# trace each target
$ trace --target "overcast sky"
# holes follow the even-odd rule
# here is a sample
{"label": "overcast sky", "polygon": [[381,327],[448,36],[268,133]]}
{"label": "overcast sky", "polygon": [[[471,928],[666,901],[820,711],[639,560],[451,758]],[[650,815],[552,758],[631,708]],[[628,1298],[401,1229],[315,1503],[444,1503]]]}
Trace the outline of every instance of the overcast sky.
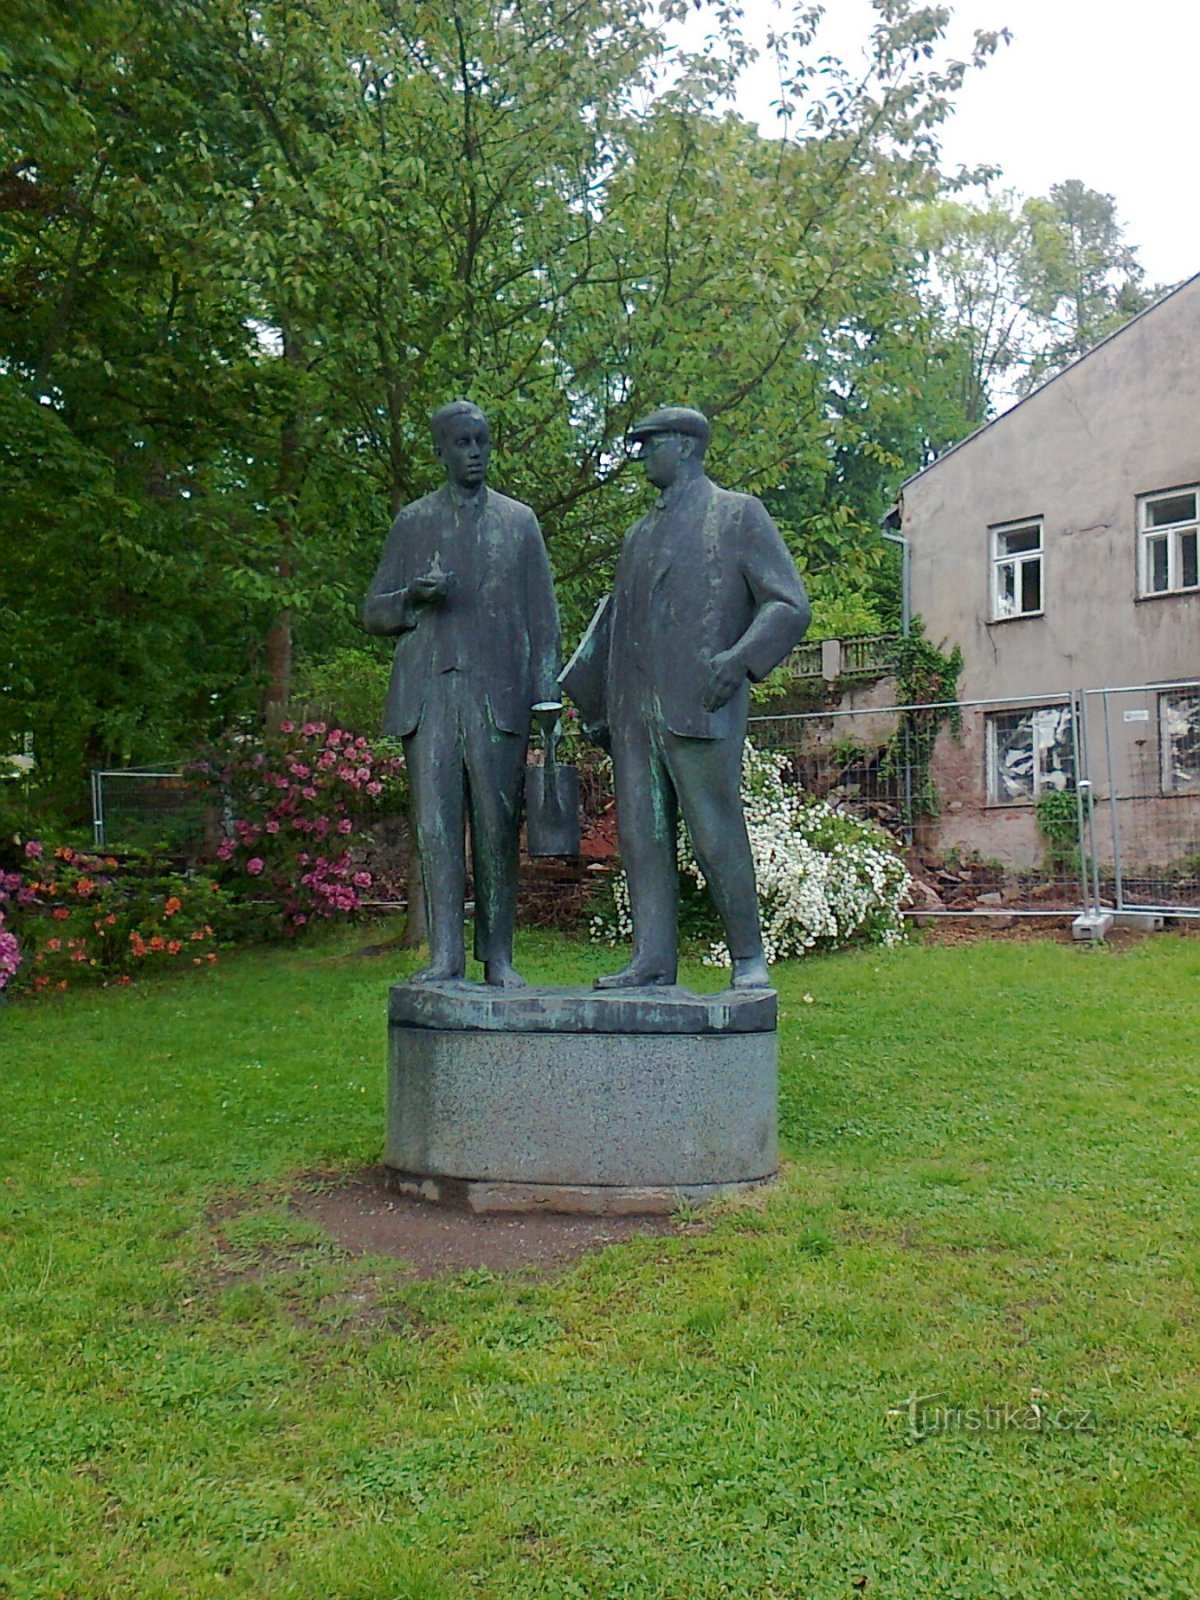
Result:
{"label": "overcast sky", "polygon": [[[1024,195],[1047,193],[1052,184],[1072,177],[1116,198],[1118,214],[1151,282],[1173,283],[1200,271],[1200,205],[1196,202],[1200,127],[1200,3],[1196,0],[1141,0],[1133,6],[1109,0],[948,0],[954,12],[947,53],[961,58],[969,51],[974,30],[1008,28],[1013,37],[981,72],[970,74],[943,135],[945,165],[992,163],[1003,168],[1004,182]],[[875,17],[868,0],[828,0],[817,47],[852,64],[858,61]],[[766,107],[778,93],[778,78],[767,65],[751,73],[737,103],[744,116],[761,119],[765,133],[777,125]],[[743,0],[748,37],[762,38],[781,13],[771,0]]]}

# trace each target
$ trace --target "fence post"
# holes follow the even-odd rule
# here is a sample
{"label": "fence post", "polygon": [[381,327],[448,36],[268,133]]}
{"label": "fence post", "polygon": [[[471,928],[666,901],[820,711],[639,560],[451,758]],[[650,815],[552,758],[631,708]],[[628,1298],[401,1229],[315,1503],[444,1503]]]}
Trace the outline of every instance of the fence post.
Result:
{"label": "fence post", "polygon": [[1100,887],[1098,853],[1096,847],[1094,794],[1094,784],[1091,777],[1090,746],[1088,720],[1088,693],[1082,689],[1079,696],[1081,721],[1081,740],[1083,759],[1086,771],[1087,803],[1084,809],[1088,848],[1087,858],[1090,862],[1090,888],[1092,899],[1092,907],[1096,914],[1100,914]]}
{"label": "fence post", "polygon": [[1082,690],[1072,689],[1070,695],[1071,728],[1075,783],[1077,835],[1080,871],[1081,915],[1086,919],[1091,911],[1085,814],[1086,803],[1091,787],[1087,774],[1086,755],[1082,735]]}
{"label": "fence post", "polygon": [[1114,902],[1116,911],[1124,910],[1124,891],[1120,841],[1120,818],[1114,768],[1109,691],[1107,687],[1101,690],[1105,732],[1107,778],[1109,790],[1114,872]]}
{"label": "fence post", "polygon": [[105,844],[104,831],[102,774],[100,769],[92,769],[90,774],[92,801],[93,841],[95,849],[103,849]]}

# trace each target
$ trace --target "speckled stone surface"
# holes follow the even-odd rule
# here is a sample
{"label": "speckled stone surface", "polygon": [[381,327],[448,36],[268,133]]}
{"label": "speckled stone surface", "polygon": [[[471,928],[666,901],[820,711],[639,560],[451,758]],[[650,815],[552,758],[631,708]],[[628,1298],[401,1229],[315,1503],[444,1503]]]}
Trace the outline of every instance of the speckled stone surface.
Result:
{"label": "speckled stone surface", "polygon": [[[679,1198],[698,1203],[731,1187],[766,1181],[777,1169],[777,1037],[774,1029],[775,994],[684,996],[677,1003],[683,1009],[700,1007],[705,1031],[662,1031],[663,1003],[672,1005],[671,991],[651,991],[642,1014],[635,1009],[641,995],[516,991],[510,999],[523,1002],[525,1027],[518,1026],[516,1006],[503,1004],[511,996],[495,994],[504,1021],[489,1030],[479,1024],[478,994],[464,991],[465,1028],[397,1019],[411,996],[432,997],[438,1009],[418,1007],[421,1015],[451,1016],[452,989],[393,989],[385,1162],[399,1187],[472,1210],[552,1209],[607,1212],[669,1209]],[[612,1031],[616,1016],[646,1023],[645,1029]],[[747,1031],[755,1002],[759,1020],[770,1024]],[[723,1030],[719,1007],[727,1006],[730,1014]]]}
{"label": "speckled stone surface", "polygon": [[598,991],[584,988],[533,988],[506,990],[467,983],[399,984],[390,989],[390,1021],[435,1029],[572,1033],[700,1034],[772,1031],[776,1024],[777,997],[774,990],[726,990],[712,994],[697,994],[677,986],[647,989]]}

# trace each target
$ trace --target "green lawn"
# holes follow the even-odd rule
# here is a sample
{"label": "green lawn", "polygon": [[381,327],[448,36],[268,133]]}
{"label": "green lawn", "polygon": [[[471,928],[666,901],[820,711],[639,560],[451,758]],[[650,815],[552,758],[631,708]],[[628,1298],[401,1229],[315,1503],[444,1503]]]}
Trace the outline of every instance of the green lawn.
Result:
{"label": "green lawn", "polygon": [[[237,958],[198,979],[10,1007],[0,1021],[0,1595],[17,1600],[239,1596],[304,1600],[790,1597],[1123,1599],[1200,1594],[1200,1166],[1200,940],[1161,937],[1118,951],[1037,943],[842,955],[780,969],[785,1183],[671,1237],[642,1237],[581,1260],[552,1281],[486,1274],[413,1283],[394,1262],[348,1260],[279,1202],[290,1174],[373,1162],[381,1146],[385,990],[397,958],[351,956],[362,932],[342,942]],[[613,957],[564,942],[526,940],[524,970],[546,981],[584,981]],[[369,1278],[388,1313],[370,1332],[346,1323],[347,1291]],[[262,1260],[257,1274],[229,1274],[229,1248]]]}

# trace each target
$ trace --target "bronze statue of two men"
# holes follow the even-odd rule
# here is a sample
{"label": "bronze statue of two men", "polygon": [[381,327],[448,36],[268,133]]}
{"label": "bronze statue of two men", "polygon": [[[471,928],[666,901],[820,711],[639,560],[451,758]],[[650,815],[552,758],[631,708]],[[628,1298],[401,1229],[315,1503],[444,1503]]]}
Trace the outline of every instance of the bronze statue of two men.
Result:
{"label": "bronze statue of two men", "polygon": [[[740,800],[740,776],[751,681],[763,678],[802,638],[811,616],[802,581],[771,517],[758,499],[716,487],[703,471],[710,426],[700,411],[670,406],[641,419],[630,431],[659,499],[625,537],[614,585],[560,681],[578,704],[585,730],[612,751],[621,855],[629,884],[635,949],[629,965],[595,986],[624,989],[674,985],[677,973],[677,818],[681,813],[725,930],[734,988],[768,988],[751,852]],[[470,818],[476,898],[475,951],[492,986],[521,986],[512,964],[522,786],[532,712],[558,700],[559,627],[549,564],[534,512],[486,486],[490,441],[486,416],[469,401],[454,401],[431,418],[434,447],[446,471],[446,483],[397,515],[362,610],[368,632],[397,636],[384,731],[403,738],[430,925],[431,963],[410,982],[453,982],[464,978],[465,819]]]}

